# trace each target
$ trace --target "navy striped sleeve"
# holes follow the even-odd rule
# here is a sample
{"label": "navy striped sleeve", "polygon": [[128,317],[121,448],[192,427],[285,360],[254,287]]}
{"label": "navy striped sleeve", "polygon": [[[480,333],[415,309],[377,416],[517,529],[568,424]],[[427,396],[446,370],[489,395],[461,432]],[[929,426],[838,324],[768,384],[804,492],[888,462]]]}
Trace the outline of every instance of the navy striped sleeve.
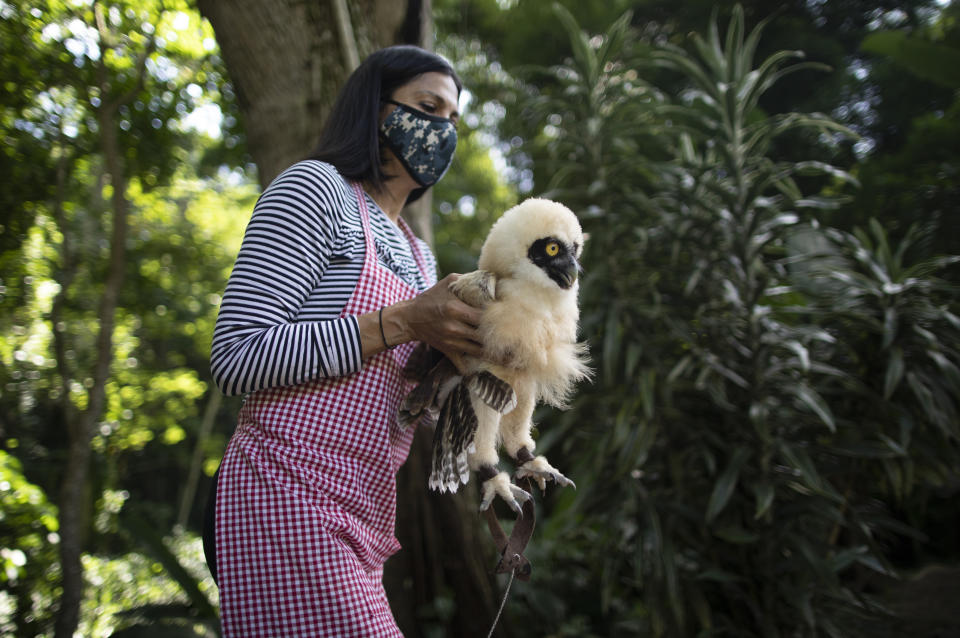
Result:
{"label": "navy striped sleeve", "polygon": [[353,202],[345,182],[331,166],[315,161],[306,161],[295,165],[279,176],[262,194],[255,207],[225,291],[215,327],[211,353],[211,367],[214,380],[224,395],[238,395],[270,387],[294,385],[315,378],[346,375],[361,368],[361,346],[358,322],[353,316],[316,321],[298,321],[297,317],[310,293],[316,288],[328,265],[343,213]]}

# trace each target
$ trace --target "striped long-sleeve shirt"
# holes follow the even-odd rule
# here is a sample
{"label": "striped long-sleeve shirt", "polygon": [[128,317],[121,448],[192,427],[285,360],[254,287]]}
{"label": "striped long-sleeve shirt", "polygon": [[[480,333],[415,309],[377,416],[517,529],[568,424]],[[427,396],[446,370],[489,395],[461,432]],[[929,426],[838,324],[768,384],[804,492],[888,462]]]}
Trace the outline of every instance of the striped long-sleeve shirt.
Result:
{"label": "striped long-sleeve shirt", "polygon": [[[213,337],[211,366],[215,383],[226,395],[237,395],[271,387],[292,385],[316,378],[345,375],[361,369],[361,345],[357,317],[339,317],[359,280],[365,253],[363,230],[354,191],[331,165],[309,159],[287,169],[262,194],[255,207],[224,294]],[[394,225],[370,197],[366,197],[378,260],[419,291],[427,287],[401,229]],[[422,240],[418,246],[429,268],[436,269],[435,258]]]}

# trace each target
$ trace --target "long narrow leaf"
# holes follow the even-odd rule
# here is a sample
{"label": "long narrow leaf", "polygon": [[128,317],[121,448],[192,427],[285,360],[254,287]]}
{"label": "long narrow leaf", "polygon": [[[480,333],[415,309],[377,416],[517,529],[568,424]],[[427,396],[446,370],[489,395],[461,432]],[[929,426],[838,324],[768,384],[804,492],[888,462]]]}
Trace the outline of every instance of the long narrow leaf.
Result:
{"label": "long narrow leaf", "polygon": [[747,73],[749,68],[753,61],[757,46],[763,31],[770,20],[769,16],[755,26],[747,37],[741,49],[741,54],[738,59],[739,66],[735,69],[736,77],[742,77]]}
{"label": "long narrow leaf", "polygon": [[740,445],[734,450],[729,463],[717,481],[711,494],[706,511],[706,521],[708,525],[725,508],[734,492],[739,478],[739,474],[744,464],[750,455],[749,449]]}
{"label": "long narrow leaf", "polygon": [[735,72],[737,68],[744,66],[740,58],[743,54],[743,41],[745,29],[744,22],[744,13],[742,5],[738,3],[734,7],[732,15],[727,31],[725,45],[725,65],[727,72],[726,81],[733,83],[737,81],[738,77]]}
{"label": "long narrow leaf", "polygon": [[772,484],[768,481],[762,481],[754,487],[756,502],[754,519],[758,520],[764,517],[770,510],[774,501],[775,494],[775,490]]}
{"label": "long narrow leaf", "polygon": [[819,394],[807,384],[798,384],[793,386],[789,389],[800,401],[819,417],[831,432],[836,432],[836,424],[835,419],[828,405]]}
{"label": "long narrow leaf", "polygon": [[590,46],[586,35],[580,28],[572,14],[561,3],[555,2],[552,7],[559,20],[566,31],[574,52],[574,58],[584,75],[588,85],[593,86],[597,79],[597,62],[595,53]]}
{"label": "long narrow leaf", "polygon": [[619,52],[630,28],[633,12],[628,10],[617,19],[607,31],[604,41],[597,53],[598,59],[604,62],[609,61],[615,53]]}
{"label": "long narrow leaf", "polygon": [[885,376],[883,397],[889,401],[903,377],[905,369],[903,353],[902,349],[898,347],[892,348],[889,356]]}
{"label": "long narrow leaf", "polygon": [[843,498],[822,479],[813,461],[802,447],[780,440],[778,447],[783,455],[787,465],[797,470],[805,487],[816,493],[827,495],[837,502],[841,502]]}
{"label": "long narrow leaf", "polygon": [[706,41],[697,34],[693,35],[692,39],[699,55],[701,59],[706,64],[716,77],[723,78],[728,74],[724,64],[723,52],[713,45],[712,41]]}

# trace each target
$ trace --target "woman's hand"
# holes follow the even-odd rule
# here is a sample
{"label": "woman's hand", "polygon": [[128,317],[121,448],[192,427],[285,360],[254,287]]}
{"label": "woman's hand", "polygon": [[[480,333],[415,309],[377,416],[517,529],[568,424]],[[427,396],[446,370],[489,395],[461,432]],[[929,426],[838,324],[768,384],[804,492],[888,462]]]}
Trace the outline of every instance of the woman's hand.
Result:
{"label": "woman's hand", "polygon": [[364,358],[384,350],[383,337],[389,346],[412,341],[422,341],[446,354],[457,365],[465,354],[479,358],[483,351],[477,328],[482,314],[481,310],[463,302],[450,289],[450,284],[457,280],[460,274],[451,274],[415,298],[384,308],[382,312],[383,338],[379,335],[379,313],[371,313],[359,317]]}

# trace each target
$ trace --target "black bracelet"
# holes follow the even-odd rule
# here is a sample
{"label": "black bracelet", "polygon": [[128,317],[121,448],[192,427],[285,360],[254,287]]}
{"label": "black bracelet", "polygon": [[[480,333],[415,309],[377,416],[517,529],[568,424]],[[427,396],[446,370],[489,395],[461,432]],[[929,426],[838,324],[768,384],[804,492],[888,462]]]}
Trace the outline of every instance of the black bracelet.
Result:
{"label": "black bracelet", "polygon": [[384,346],[387,350],[391,350],[397,346],[388,346],[385,336],[382,319],[382,315],[383,307],[381,307],[378,314],[378,319],[380,332]]}

